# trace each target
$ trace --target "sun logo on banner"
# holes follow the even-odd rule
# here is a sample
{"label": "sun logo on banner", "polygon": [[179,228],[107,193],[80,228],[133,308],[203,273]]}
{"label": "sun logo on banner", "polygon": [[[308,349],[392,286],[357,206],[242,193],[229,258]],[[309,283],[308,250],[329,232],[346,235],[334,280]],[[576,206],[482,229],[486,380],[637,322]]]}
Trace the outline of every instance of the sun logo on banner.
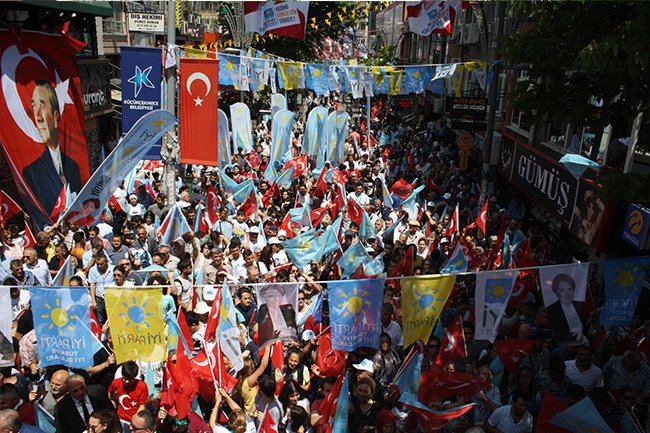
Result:
{"label": "sun logo on banner", "polygon": [[338,308],[345,308],[346,311],[343,313],[343,317],[353,316],[355,322],[357,321],[360,313],[364,315],[368,313],[363,308],[371,305],[371,302],[367,300],[364,301],[364,298],[368,296],[368,292],[365,290],[358,290],[357,287],[354,287],[351,296],[344,292],[342,295],[346,300],[346,301],[338,305]]}
{"label": "sun logo on banner", "polygon": [[508,279],[492,279],[486,281],[485,301],[491,303],[504,303],[508,295],[511,290],[511,286],[512,282]]}
{"label": "sun logo on banner", "polygon": [[52,308],[48,303],[44,304],[47,309],[49,310],[49,314],[42,315],[42,319],[50,319],[51,323],[48,327],[49,331],[50,330],[57,326],[60,337],[63,333],[64,327],[73,332],[74,332],[74,328],[68,323],[72,319],[78,319],[79,317],[75,315],[70,315],[69,312],[70,309],[73,305],[72,304],[67,307],[61,307],[60,299],[56,298],[55,303],[56,307]]}
{"label": "sun logo on banner", "polygon": [[631,264],[626,262],[622,270],[618,268],[616,269],[617,277],[612,280],[613,284],[615,285],[614,289],[615,293],[622,289],[624,296],[628,296],[629,292],[627,291],[639,291],[640,283],[645,276],[638,272],[637,265],[630,268]]}
{"label": "sun logo on banner", "polygon": [[124,318],[126,322],[124,326],[129,327],[133,324],[135,325],[136,332],[140,332],[143,325],[148,328],[152,327],[146,318],[155,315],[151,312],[145,312],[148,302],[145,301],[142,305],[138,305],[136,297],[133,297],[131,304],[123,301],[121,303],[124,308],[126,308],[126,312],[120,313],[119,316]]}
{"label": "sun logo on banner", "polygon": [[437,313],[437,303],[440,303],[444,301],[438,294],[440,290],[436,288],[431,292],[431,286],[426,286],[423,293],[416,289],[415,292],[416,300],[411,305],[414,309],[414,315],[419,316],[425,316]]}

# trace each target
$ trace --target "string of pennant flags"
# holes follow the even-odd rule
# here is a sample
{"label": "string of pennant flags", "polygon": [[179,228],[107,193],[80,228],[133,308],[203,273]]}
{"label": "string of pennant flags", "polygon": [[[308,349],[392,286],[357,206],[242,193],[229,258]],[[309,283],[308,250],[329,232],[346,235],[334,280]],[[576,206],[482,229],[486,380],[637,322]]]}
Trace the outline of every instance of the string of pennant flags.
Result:
{"label": "string of pennant flags", "polygon": [[176,66],[176,48],[185,58],[211,58],[219,61],[219,76],[218,85],[223,86],[233,86],[236,90],[247,91],[259,91],[269,84],[274,92],[278,89],[286,90],[311,89],[318,95],[324,95],[331,91],[350,93],[356,98],[381,94],[397,95],[415,93],[422,93],[427,89],[436,94],[446,94],[453,90],[456,96],[461,96],[463,83],[469,73],[473,73],[482,91],[493,81],[493,68],[498,61],[476,61],[442,64],[367,66],[359,64],[356,59],[329,61],[321,63],[307,63],[278,57],[252,48],[242,49],[239,55],[216,52],[215,45],[202,44],[199,48],[169,45],[167,49],[167,59],[173,58],[173,61],[166,60],[166,67]]}

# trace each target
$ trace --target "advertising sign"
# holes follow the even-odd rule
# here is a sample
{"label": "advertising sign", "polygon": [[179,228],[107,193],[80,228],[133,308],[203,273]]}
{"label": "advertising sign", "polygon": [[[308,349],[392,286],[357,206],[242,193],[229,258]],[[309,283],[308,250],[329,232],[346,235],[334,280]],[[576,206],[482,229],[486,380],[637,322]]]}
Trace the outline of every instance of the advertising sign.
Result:
{"label": "advertising sign", "polygon": [[129,31],[135,32],[152,33],[164,33],[164,14],[146,13],[128,13],[128,19]]}

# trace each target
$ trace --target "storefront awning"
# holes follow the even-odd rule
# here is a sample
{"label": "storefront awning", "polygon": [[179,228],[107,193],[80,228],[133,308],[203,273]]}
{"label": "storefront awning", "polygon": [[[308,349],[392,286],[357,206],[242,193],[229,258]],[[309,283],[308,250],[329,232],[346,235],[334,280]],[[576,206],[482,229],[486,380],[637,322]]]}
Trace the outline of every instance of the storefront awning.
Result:
{"label": "storefront awning", "polygon": [[113,16],[113,9],[111,3],[108,1],[47,1],[25,0],[21,3],[55,9],[64,10],[94,15],[107,16]]}

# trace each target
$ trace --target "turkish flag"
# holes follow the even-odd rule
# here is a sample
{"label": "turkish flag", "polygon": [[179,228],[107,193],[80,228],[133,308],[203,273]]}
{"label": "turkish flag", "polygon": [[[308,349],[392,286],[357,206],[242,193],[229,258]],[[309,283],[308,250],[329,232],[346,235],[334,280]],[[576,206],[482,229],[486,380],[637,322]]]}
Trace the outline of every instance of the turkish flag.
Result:
{"label": "turkish flag", "polygon": [[21,209],[12,198],[7,195],[4,191],[0,191],[0,220],[4,225],[10,219],[22,211]]}
{"label": "turkish flag", "polygon": [[213,59],[181,58],[180,63],[180,69],[181,73],[179,94],[180,104],[180,161],[184,163],[217,166],[218,162],[217,148],[218,136],[218,61]]}
{"label": "turkish flag", "polygon": [[570,431],[551,423],[550,420],[558,413],[565,410],[569,407],[550,393],[546,388],[539,411],[536,426],[536,431],[552,433],[570,433]]}
{"label": "turkish flag", "polygon": [[219,218],[219,209],[222,204],[221,198],[217,193],[213,186],[214,185],[209,185],[207,191],[207,197],[206,208],[209,220],[213,225]]}
{"label": "turkish flag", "polygon": [[206,326],[205,335],[204,337],[205,341],[213,341],[216,337],[216,331],[220,320],[220,316],[222,304],[222,290],[218,289],[216,291],[216,296],[213,302]]}
{"label": "turkish flag", "polygon": [[364,263],[360,263],[359,265],[350,278],[351,279],[355,280],[360,279],[366,279],[367,277],[365,274],[364,267]]}
{"label": "turkish flag", "polygon": [[66,195],[66,188],[62,188],[62,189],[57,199],[55,206],[50,215],[53,221],[56,221],[61,213],[67,208]]}
{"label": "turkish flag", "polygon": [[331,334],[330,330],[328,327],[327,330],[321,333],[318,337],[318,347],[316,363],[320,370],[322,376],[330,377],[339,375],[345,368],[346,360],[345,356],[346,352],[332,349]]}
{"label": "turkish flag", "polygon": [[348,217],[360,227],[362,223],[363,219],[364,210],[352,197],[348,201],[347,211]]}
{"label": "turkish flag", "polygon": [[108,203],[109,205],[112,204],[114,208],[116,213],[122,210],[122,208],[119,202],[115,197],[114,195],[109,199]]}
{"label": "turkish flag", "polygon": [[315,185],[315,189],[311,192],[314,197],[324,197],[327,191],[327,184],[325,178],[326,170],[322,169]]}
{"label": "turkish flag", "polygon": [[268,410],[268,405],[267,405],[264,412],[263,419],[257,432],[258,433],[279,433],[276,425]]}
{"label": "turkish flag", "polygon": [[513,254],[517,267],[527,268],[530,267],[537,267],[540,265],[533,259],[530,244],[530,240],[531,239],[527,238],[522,241],[518,243],[513,253]]}
{"label": "turkish flag", "polygon": [[488,259],[489,260],[488,269],[486,270],[491,270],[495,268],[492,265],[496,264],[497,256],[501,252],[502,248],[502,244],[504,239],[507,226],[507,221],[506,212],[503,212],[500,230],[498,234],[497,239],[494,244],[490,251]]}
{"label": "turkish flag", "polygon": [[525,270],[519,271],[519,274],[516,280],[508,303],[511,305],[522,306],[526,300],[528,295],[537,282],[537,272],[536,268],[531,270]]}
{"label": "turkish flag", "polygon": [[291,215],[287,211],[287,213],[284,218],[278,229],[278,233],[280,230],[284,230],[286,233],[287,238],[293,238],[294,236],[292,229],[291,231],[290,219]]}
{"label": "turkish flag", "polygon": [[393,287],[399,292],[401,292],[401,279],[391,277],[409,276],[413,275],[413,268],[415,252],[415,247],[416,246],[412,245],[407,246],[405,254],[397,265],[393,269],[388,275],[389,279],[387,279],[385,283]]}
{"label": "turkish flag", "polygon": [[416,418],[421,428],[424,433],[434,433],[439,431],[453,419],[460,417],[471,410],[474,406],[474,404],[469,404],[440,412],[436,412],[414,405],[403,402],[406,407],[412,411]]}
{"label": "turkish flag", "polygon": [[498,340],[496,343],[496,350],[504,366],[510,373],[515,374],[517,371],[522,360],[526,357],[530,355],[536,343],[536,340]]}
{"label": "turkish flag", "polygon": [[320,207],[310,211],[310,218],[312,226],[313,227],[318,227],[324,217],[329,211],[331,207],[331,205],[330,205],[326,207]]}
{"label": "turkish flag", "polygon": [[[345,375],[341,374],[320,406],[319,411],[322,416],[321,420],[319,421],[319,425],[324,427],[327,431],[331,431],[333,423],[333,419],[335,415],[342,386]],[[346,394],[349,391],[345,390]]]}
{"label": "turkish flag", "polygon": [[102,337],[102,327],[99,322],[96,316],[95,310],[92,308],[90,308],[90,316],[91,332],[96,336],[99,341],[101,341]]}
{"label": "turkish flag", "polygon": [[246,158],[251,167],[256,170],[260,166],[261,162],[261,159],[257,152],[253,150],[248,154]]}
{"label": "turkish flag", "polygon": [[36,245],[36,240],[34,235],[28,224],[26,223],[23,237],[24,239],[24,243],[23,247],[24,249],[29,248],[34,248]]}
{"label": "turkish flag", "polygon": [[426,182],[426,188],[427,190],[431,190],[437,192],[441,192],[444,190],[437,185],[436,185],[434,180],[432,176],[428,174]]}
{"label": "turkish flag", "polygon": [[183,419],[187,416],[191,408],[191,402],[198,389],[198,385],[195,377],[192,373],[191,364],[179,341],[176,365],[171,368],[172,363],[168,361],[168,369],[171,373],[172,379],[172,391],[174,394],[175,406],[178,413],[178,418]]}
{"label": "turkish flag", "polygon": [[483,207],[479,213],[475,222],[482,231],[483,234],[487,233],[486,232],[486,226],[488,215],[488,202],[487,199]]}
{"label": "turkish flag", "polygon": [[[4,120],[0,133],[0,140],[7,156],[8,163],[27,211],[38,227],[52,221],[50,217],[62,189],[68,184],[72,193],[78,193],[90,176],[85,131],[84,100],[79,75],[75,48],[65,36],[13,29],[0,31],[0,47],[2,83],[0,90],[0,118]],[[56,162],[51,155],[57,155]]]}
{"label": "turkish flag", "polygon": [[340,183],[339,188],[338,194],[335,195],[332,201],[331,215],[338,215],[341,210],[347,205],[346,200],[345,192]]}
{"label": "turkish flag", "polygon": [[422,372],[420,380],[420,387],[418,393],[418,400],[426,405],[436,401],[442,401],[451,396],[460,393],[467,401],[491,383],[472,374],[455,372],[447,372],[437,369],[436,371]]}
{"label": "turkish flag", "polygon": [[[193,345],[193,341],[191,332],[187,324],[183,310],[179,309],[177,317],[177,321],[183,337],[187,343],[189,348],[191,349]],[[182,345],[179,340],[179,350],[184,350]]]}
{"label": "turkish flag", "polygon": [[443,337],[441,351],[440,355],[436,359],[436,365],[443,367],[448,362],[452,362],[457,359],[466,358],[467,356],[466,344],[461,317],[456,317],[447,328]]}
{"label": "turkish flag", "polygon": [[401,178],[391,186],[390,191],[391,193],[396,195],[403,199],[407,199],[413,190],[413,185],[407,182],[402,178]]}
{"label": "turkish flag", "polygon": [[247,218],[250,218],[258,211],[257,198],[254,187],[252,188],[249,193],[245,201],[239,208],[244,211]]}
{"label": "turkish flag", "polygon": [[446,229],[445,235],[446,237],[450,237],[460,230],[459,217],[459,208],[457,204],[448,224],[447,231]]}
{"label": "turkish flag", "polygon": [[291,168],[289,167],[294,167],[294,177],[298,177],[306,174],[307,170],[307,159],[306,155],[305,155],[292,159],[286,162],[284,166],[284,170]]}

